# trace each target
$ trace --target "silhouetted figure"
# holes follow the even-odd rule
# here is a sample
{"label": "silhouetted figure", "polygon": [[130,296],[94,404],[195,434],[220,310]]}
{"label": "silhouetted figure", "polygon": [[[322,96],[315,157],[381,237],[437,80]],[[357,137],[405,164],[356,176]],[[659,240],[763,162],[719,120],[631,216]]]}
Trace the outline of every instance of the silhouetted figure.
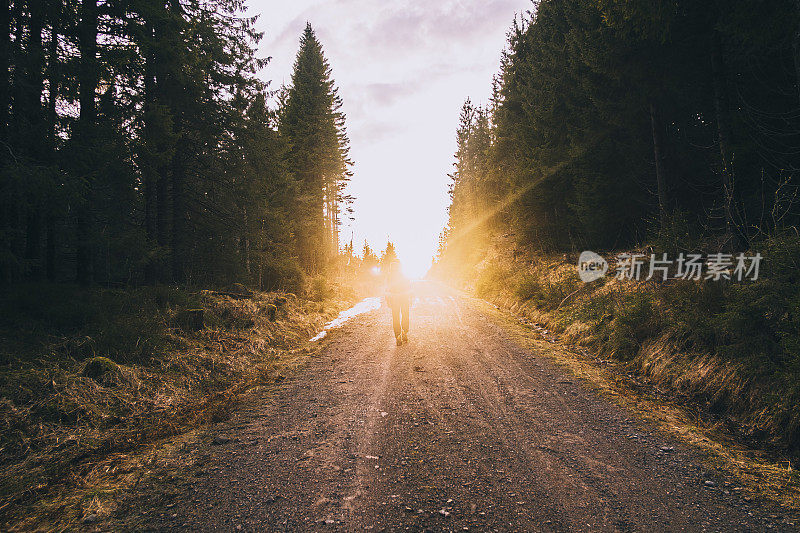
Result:
{"label": "silhouetted figure", "polygon": [[411,297],[410,282],[402,273],[399,261],[392,261],[389,265],[387,280],[386,299],[388,306],[392,309],[393,328],[398,346],[408,342],[407,334],[409,329],[409,314]]}

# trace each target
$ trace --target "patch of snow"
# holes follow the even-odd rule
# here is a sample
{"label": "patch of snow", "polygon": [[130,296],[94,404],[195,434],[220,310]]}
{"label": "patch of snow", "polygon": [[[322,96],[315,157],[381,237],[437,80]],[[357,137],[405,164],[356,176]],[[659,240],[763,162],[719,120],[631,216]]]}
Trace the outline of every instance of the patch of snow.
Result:
{"label": "patch of snow", "polygon": [[355,305],[347,310],[341,311],[337,317],[331,321],[327,323],[319,333],[310,339],[310,342],[315,342],[320,340],[326,336],[329,330],[341,327],[345,323],[356,316],[377,309],[381,307],[381,297],[368,297],[359,302]]}

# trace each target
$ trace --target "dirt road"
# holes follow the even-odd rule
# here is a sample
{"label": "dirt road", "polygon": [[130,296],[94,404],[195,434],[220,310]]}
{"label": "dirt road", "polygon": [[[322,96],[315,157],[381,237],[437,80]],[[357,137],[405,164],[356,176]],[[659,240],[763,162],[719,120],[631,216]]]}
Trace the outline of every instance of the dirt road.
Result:
{"label": "dirt road", "polygon": [[273,393],[239,412],[233,420],[215,429],[219,436],[203,475],[181,485],[172,502],[163,502],[137,520],[136,529],[208,531],[347,531],[444,530],[463,531],[757,531],[794,530],[791,519],[753,503],[746,502],[732,482],[710,476],[692,450],[659,433],[555,366],[542,352],[550,348],[543,340],[534,351],[518,345],[492,309],[460,296],[430,287],[414,303],[410,344],[396,348],[386,308],[361,315],[330,335],[323,353],[289,377]]}

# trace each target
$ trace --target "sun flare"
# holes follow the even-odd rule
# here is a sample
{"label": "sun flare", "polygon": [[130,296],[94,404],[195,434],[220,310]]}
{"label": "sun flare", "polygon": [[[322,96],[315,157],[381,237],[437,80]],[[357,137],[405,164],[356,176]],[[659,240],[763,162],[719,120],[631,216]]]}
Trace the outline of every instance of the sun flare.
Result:
{"label": "sun flare", "polygon": [[416,246],[400,247],[398,244],[397,249],[398,257],[401,263],[403,273],[409,278],[413,280],[422,279],[430,268],[432,259],[429,251],[420,246]]}

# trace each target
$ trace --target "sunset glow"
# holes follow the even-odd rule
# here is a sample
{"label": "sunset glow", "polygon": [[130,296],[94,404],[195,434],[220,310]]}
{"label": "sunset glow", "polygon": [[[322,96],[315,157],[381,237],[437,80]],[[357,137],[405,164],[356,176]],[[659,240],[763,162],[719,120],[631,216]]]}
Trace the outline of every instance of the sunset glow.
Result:
{"label": "sunset glow", "polygon": [[454,134],[461,104],[467,97],[484,104],[490,96],[490,80],[499,70],[500,53],[515,15],[531,8],[529,0],[500,0],[488,2],[430,2],[414,1],[379,3],[360,0],[277,3],[261,0],[250,3],[252,13],[270,12],[257,25],[266,34],[260,49],[273,58],[261,74],[275,89],[288,82],[300,33],[308,20],[314,26],[334,71],[344,105],[355,166],[349,192],[355,196],[355,222],[345,221],[341,230],[341,242],[352,240],[358,252],[366,239],[374,250],[383,250],[388,239],[394,242],[405,273],[411,277],[422,277],[429,267],[438,243],[438,235],[446,223],[449,200],[447,189],[456,146]]}

